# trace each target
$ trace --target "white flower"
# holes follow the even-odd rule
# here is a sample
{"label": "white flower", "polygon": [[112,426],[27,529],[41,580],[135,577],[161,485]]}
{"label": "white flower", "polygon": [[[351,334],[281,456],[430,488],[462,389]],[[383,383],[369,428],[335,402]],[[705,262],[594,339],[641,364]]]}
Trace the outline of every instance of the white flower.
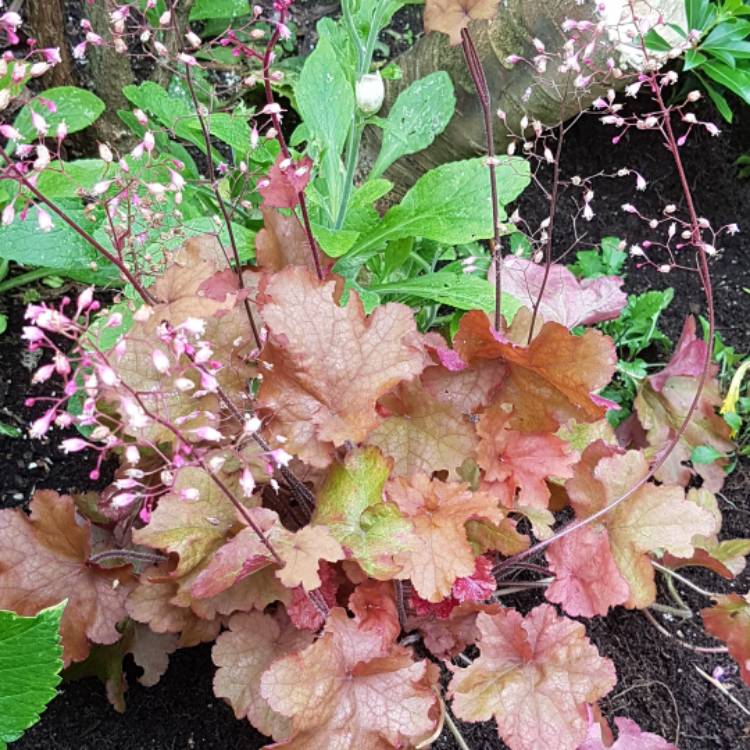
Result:
{"label": "white flower", "polygon": [[357,81],[355,89],[357,106],[366,114],[375,114],[381,107],[384,99],[385,91],[384,83],[381,74],[378,72],[370,74],[365,74]]}

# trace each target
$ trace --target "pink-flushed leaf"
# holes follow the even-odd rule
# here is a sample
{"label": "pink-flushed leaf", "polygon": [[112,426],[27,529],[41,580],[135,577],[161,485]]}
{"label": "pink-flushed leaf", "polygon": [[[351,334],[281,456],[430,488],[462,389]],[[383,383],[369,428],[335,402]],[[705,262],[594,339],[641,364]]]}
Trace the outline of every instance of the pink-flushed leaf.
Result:
{"label": "pink-flushed leaf", "polygon": [[277,660],[289,654],[298,652],[310,645],[314,637],[311,632],[297,629],[282,612],[273,616],[255,612],[234,614],[229,621],[227,630],[218,637],[212,651],[213,662],[218,667],[213,682],[215,696],[226,699],[234,711],[237,719],[246,718],[261,733],[272,736],[278,742],[290,736],[292,729],[290,719],[274,711],[260,693],[260,676]]}
{"label": "pink-flushed leaf", "polygon": [[375,631],[384,642],[395,642],[401,630],[393,583],[389,581],[381,581],[366,580],[357,586],[349,599],[349,609],[354,613],[359,629],[365,631]]}
{"label": "pink-flushed leaf", "polygon": [[215,596],[249,575],[270,565],[277,567],[276,575],[284,586],[291,588],[301,585],[308,592],[321,586],[318,570],[320,559],[335,562],[344,558],[343,550],[325,526],[309,525],[292,532],[283,527],[276,512],[265,508],[250,508],[247,513],[270,546],[266,544],[254,528],[246,526],[222,546],[217,549],[195,580],[190,591],[199,598]]}
{"label": "pink-flushed leaf", "polygon": [[290,588],[300,586],[308,592],[321,587],[321,581],[318,571],[320,560],[335,562],[343,559],[344,553],[340,544],[332,537],[330,532],[325,526],[315,525],[308,525],[293,533],[287,532],[274,538],[274,547],[285,563],[276,574],[283,585]]}
{"label": "pink-flushed leaf", "polygon": [[307,156],[296,162],[279,154],[276,161],[269,171],[268,175],[258,183],[258,191],[263,197],[263,206],[274,208],[295,208],[299,202],[299,194],[305,190],[311,176],[312,160]]}
{"label": "pink-flushed leaf", "polygon": [[457,579],[454,583],[451,591],[453,598],[460,602],[480,602],[485,600],[493,594],[497,587],[497,582],[493,573],[493,561],[485,556],[480,556],[475,561],[475,569],[471,575]]}
{"label": "pink-flushed leaf", "polygon": [[597,465],[602,458],[614,456],[622,452],[617,446],[608,444],[600,439],[587,446],[581,455],[581,460],[573,468],[573,476],[567,480],[565,487],[570,503],[579,518],[586,518],[607,506],[605,486],[593,475]]}
{"label": "pink-flushed leaf", "polygon": [[425,0],[424,26],[427,33],[434,31],[442,32],[448,35],[452,46],[461,42],[461,31],[473,20],[489,20],[495,17],[499,0]]}
{"label": "pink-flushed leaf", "polygon": [[[689,556],[693,552],[696,538],[716,534],[719,523],[715,515],[691,500],[686,499],[684,489],[674,485],[656,485],[648,481],[592,526],[605,527],[613,560],[621,576],[627,583],[630,593],[625,605],[630,608],[645,608],[656,600],[656,589],[651,554],[661,555],[666,551],[677,556]],[[568,482],[566,486],[574,507],[591,508],[591,499],[584,494],[589,493],[598,499],[593,507],[597,511],[599,502],[604,507],[613,503],[646,477],[649,471],[648,462],[641,451],[629,451],[623,454],[600,457],[587,482],[575,485]],[[586,578],[585,566],[588,562],[582,557],[575,557],[569,561],[570,570],[584,568],[576,577]],[[607,553],[603,546],[598,549],[601,565]]]}
{"label": "pink-flushed leaf", "polygon": [[[325,621],[324,613],[312,600],[302,587],[298,585],[291,593],[290,602],[286,605],[288,614],[295,627],[313,632],[317,632],[323,625]],[[321,580],[321,585],[317,592],[322,598],[326,604],[330,608],[336,605],[340,579],[335,567],[323,561],[318,570]]]}
{"label": "pink-flushed leaf", "polygon": [[394,303],[379,306],[371,316],[366,316],[360,299],[353,291],[344,307],[337,305],[334,281],[320,282],[302,267],[289,267],[267,279],[259,299],[262,318],[269,331],[269,343],[264,349],[262,360],[267,370],[259,394],[259,404],[273,415],[269,428],[288,439],[285,449],[314,466],[325,467],[331,462],[334,447],[346,442],[361,443],[381,421],[375,409],[376,401],[402,382],[417,377],[429,360],[416,329],[412,313],[407,307]]}
{"label": "pink-flushed leaf", "polygon": [[499,612],[501,608],[499,604],[482,604],[474,602],[468,602],[453,606],[442,618],[428,612],[410,617],[406,624],[406,630],[416,629],[421,633],[426,648],[436,657],[442,659],[450,659],[463,651],[467,646],[472,645],[480,638],[480,632],[476,625],[477,615],[481,612],[492,614]]}
{"label": "pink-flushed leaf", "polygon": [[382,750],[416,745],[434,732],[439,718],[438,697],[434,690],[438,675],[437,669],[426,661],[414,662],[410,651],[387,641],[375,630],[363,630],[341,607],[331,611],[322,635],[303,651],[276,660],[261,677],[261,694],[273,710],[291,719],[292,733],[291,738],[276,746],[294,750]]}
{"label": "pink-flushed leaf", "polygon": [[146,624],[152,632],[159,634],[179,634],[178,647],[189,647],[204,642],[213,640],[219,632],[220,621],[199,618],[188,606],[179,606],[173,601],[177,593],[178,584],[169,578],[169,569],[165,566],[148,568],[141,573],[139,582],[130,594],[126,602],[127,614],[136,622]]}
{"label": "pink-flushed leaf", "polygon": [[[545,321],[559,323],[570,329],[580,325],[588,325],[616,318],[627,303],[627,296],[621,289],[624,280],[616,276],[607,276],[579,281],[566,266],[554,263],[550,267],[543,294],[538,310]],[[503,263],[503,289],[516,298],[527,308],[532,309],[538,300],[545,274],[544,266],[516,256],[507,256]]]}
{"label": "pink-flushed leaf", "polygon": [[540,432],[521,432],[510,428],[513,410],[510,404],[496,404],[483,413],[477,424],[477,433],[480,439],[477,451],[477,463],[484,472],[481,488],[496,496],[506,508],[548,508],[550,492],[545,481],[551,477],[566,478],[573,476],[573,468],[580,456],[575,452],[571,452],[567,443],[553,434]]}
{"label": "pink-flushed leaf", "polygon": [[424,388],[439,400],[451,404],[464,414],[471,414],[489,405],[497,394],[505,376],[505,369],[501,361],[494,360],[478,360],[470,366],[458,371],[453,371],[441,365],[429,366],[423,373],[421,378]]}
{"label": "pink-flushed leaf", "polygon": [[73,498],[50,490],[37,491],[30,504],[31,516],[18,509],[0,510],[0,609],[11,610],[23,616],[33,616],[43,609],[59,604],[64,599],[69,600],[61,620],[63,659],[66,666],[88,657],[92,643],[113,644],[121,638],[116,624],[126,616],[125,601],[134,584],[129,566],[105,569],[88,562],[91,551],[91,524],[77,516]]}
{"label": "pink-flushed leaf", "polygon": [[[641,383],[635,401],[635,408],[640,422],[645,430],[648,445],[656,451],[662,450],[674,437],[687,416],[698,386],[700,373],[707,349],[704,342],[695,337],[695,320],[691,316],[686,322],[675,355],[664,370],[651,376]],[[695,463],[692,468],[686,465],[696,447],[707,446],[724,455],[735,449],[730,439],[730,427],[716,412],[721,400],[715,365],[711,365],[704,389],[687,427],[675,448],[656,473],[656,478],[663,482],[687,485],[696,473],[703,479],[703,487],[717,493],[723,485],[728,457],[707,464]]]}
{"label": "pink-flushed leaf", "polygon": [[479,613],[476,622],[481,635],[478,644],[480,655],[468,668],[452,668],[454,674],[449,687],[453,710],[457,717],[466,721],[486,721],[495,717],[501,739],[513,750],[575,750],[586,736],[587,729],[582,710],[587,703],[593,703],[608,693],[617,681],[612,661],[602,657],[588,640],[582,624],[557,615],[551,605],[540,605],[524,617],[513,609],[503,609],[495,614]]}
{"label": "pink-flushed leaf", "polygon": [[707,632],[726,643],[730,654],[739,665],[741,677],[746,684],[750,686],[750,595],[744,597],[737,594],[728,594],[716,598],[712,607],[701,609],[701,615]]}
{"label": "pink-flushed leaf", "polygon": [[617,740],[612,744],[605,745],[601,727],[598,723],[593,723],[590,728],[586,739],[577,750],[678,750],[677,747],[660,736],[649,732],[643,732],[635,722],[625,717],[616,717],[614,721],[618,731]]}
{"label": "pink-flushed leaf", "polygon": [[386,494],[413,526],[406,548],[394,557],[400,568],[397,578],[410,579],[415,590],[423,598],[435,604],[449,595],[456,580],[474,574],[476,555],[468,538],[466,521],[478,519],[499,523],[505,514],[500,510],[496,499],[483,492],[472,492],[465,483],[443,482],[423,474],[417,474],[409,479],[395,478],[386,487]]}
{"label": "pink-flushed leaf", "polygon": [[382,412],[388,412],[388,416],[370,435],[367,442],[380,448],[384,455],[389,456],[394,460],[393,473],[398,476],[408,476],[420,472],[430,474],[444,469],[452,479],[456,479],[456,469],[473,454],[477,441],[475,431],[468,419],[452,405],[438,400],[429,394],[419,383],[401,384],[397,391],[384,397],[378,404]]}
{"label": "pink-flushed leaf", "polygon": [[[216,427],[205,415],[222,413],[217,395],[200,388],[200,375],[184,356],[178,360],[159,335],[165,320],[174,330],[189,322],[202,321],[205,328],[202,338],[210,343],[214,358],[223,364],[216,374],[217,382],[239,407],[246,398],[246,382],[256,374],[248,356],[256,347],[239,292],[226,294],[230,288],[225,282],[226,259],[192,245],[177,252],[166,271],[156,279],[150,291],[160,302],[150,307],[144,306],[140,313],[150,313],[147,319],[136,321],[126,336],[122,356],[110,356],[113,370],[127,387],[118,384],[105,388],[100,384],[101,394],[121,415],[127,434],[156,442],[176,442],[176,435],[162,423],[145,415],[144,410],[173,425],[177,421],[185,438],[199,440],[193,430],[206,426]],[[259,275],[247,272],[243,275],[250,299],[254,297]],[[160,369],[154,361],[154,352],[159,352],[159,361],[170,363],[167,370]],[[191,380],[195,385],[194,389],[178,388],[177,381]],[[134,400],[128,389],[137,391],[144,408]]]}
{"label": "pink-flushed leaf", "polygon": [[[261,207],[265,227],[256,234],[256,261],[261,268],[267,271],[279,271],[289,265],[306,266],[311,272],[315,270],[311,249],[304,228],[294,213],[284,214],[272,208]],[[329,259],[319,249],[323,260],[327,263]]]}
{"label": "pink-flushed leaf", "polygon": [[515,344],[502,334],[495,332],[487,315],[479,311],[471,311],[463,316],[453,342],[456,354],[469,366],[480,360],[502,360],[508,371],[496,400],[513,404],[514,410],[511,427],[523,431],[554,432],[571,419],[581,422],[594,422],[604,417],[606,409],[594,401],[591,395],[606,385],[612,377],[616,360],[615,350],[611,339],[590,328],[581,336],[575,336],[559,323],[546,323],[529,346]]}
{"label": "pink-flushed leaf", "polygon": [[[669,379],[676,376],[684,376],[696,378],[701,375],[707,355],[707,343],[696,336],[696,319],[692,316],[688,316],[685,321],[681,335],[671,359],[667,365],[660,371],[652,375],[648,379],[655,391],[661,392]],[[712,362],[709,366],[709,378],[715,377],[718,371],[718,365]]]}
{"label": "pink-flushed leaf", "polygon": [[144,672],[137,680],[144,686],[149,687],[156,685],[167,670],[169,663],[169,657],[178,647],[178,635],[169,633],[156,633],[143,624],[135,623],[133,639],[129,649],[135,662]]}
{"label": "pink-flushed leaf", "polygon": [[[274,563],[270,553],[252,528],[244,527],[211,555],[206,564],[194,580],[191,591],[196,597],[201,598],[216,596],[247,576]],[[247,511],[260,531],[268,536],[277,525],[279,517],[275,512],[265,508],[252,508]]]}
{"label": "pink-flushed leaf", "polygon": [[[148,525],[133,532],[134,542],[179,555],[179,561],[173,577],[184,576],[209,557],[223,544],[229,531],[236,521],[236,509],[207,472],[195,467],[186,467],[176,472],[171,492],[160,499]],[[188,500],[183,497],[186,490],[197,490],[197,500]]]}
{"label": "pink-flushed leaf", "polygon": [[603,527],[588,525],[552,544],[545,550],[550,569],[555,575],[555,579],[545,592],[546,598],[550,601],[561,605],[567,615],[590,617],[606,614],[610,607],[623,604],[629,599],[630,591],[627,583],[621,575],[612,556],[607,529]]}

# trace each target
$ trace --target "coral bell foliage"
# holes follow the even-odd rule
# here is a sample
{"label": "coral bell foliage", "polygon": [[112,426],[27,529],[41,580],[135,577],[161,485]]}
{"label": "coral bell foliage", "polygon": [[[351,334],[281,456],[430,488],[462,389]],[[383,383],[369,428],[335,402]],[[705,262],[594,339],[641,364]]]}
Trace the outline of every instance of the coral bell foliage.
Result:
{"label": "coral bell foliage", "polygon": [[[745,540],[719,541],[721,518],[716,499],[732,445],[728,425],[715,413],[721,397],[710,350],[689,318],[670,363],[639,381],[632,415],[615,433],[606,417],[617,405],[602,395],[618,370],[617,346],[596,324],[617,318],[628,301],[612,275],[581,281],[560,264],[500,255],[501,211],[530,182],[527,162],[507,157],[490,159],[451,163],[426,174],[383,218],[370,205],[388,191],[377,178],[366,185],[370,198],[331,187],[342,171],[328,132],[336,126],[304,90],[297,98],[311,137],[324,145],[320,161],[290,152],[281,130],[281,109],[273,99],[269,68],[275,43],[286,36],[289,2],[278,0],[265,54],[231,32],[220,41],[238,58],[262,63],[267,100],[260,129],[279,147],[255,188],[264,227],[256,234],[254,264],[240,257],[214,162],[207,123],[197,106],[192,137],[203,127],[209,174],[200,191],[226,220],[232,251],[211,235],[164,245],[148,267],[133,268],[118,247],[104,256],[129,284],[125,297],[103,310],[90,286],[75,299],[29,306],[22,338],[43,358],[33,381],[59,381],[57,389],[28,401],[40,411],[30,430],[38,439],[75,426],[60,448],[97,456],[92,480],[116,462],[113,479],[102,491],[73,496],[37,491],[29,510],[0,510],[0,608],[30,616],[67,599],[61,626],[64,663],[84,670],[91,652],[112,663],[109,696],[123,710],[122,659],[130,652],[144,670],[143,683],[156,683],[174,649],[214,641],[215,693],[281,748],[331,750],[427,747],[441,732],[448,708],[464,722],[493,720],[510,750],[597,750],[604,747],[668,750],[674,746],[619,716],[615,741],[596,704],[616,687],[616,666],[591,643],[579,618],[606,614],[615,606],[644,610],[656,601],[655,570],[698,564],[730,578],[744,566]],[[404,292],[453,308],[445,326],[400,301],[382,302],[359,272],[386,242],[412,241],[415,236],[457,245],[490,239],[489,272],[497,296],[467,257],[463,276],[434,268]],[[426,26],[461,44],[482,105],[490,101],[468,22],[494,17],[497,0],[428,0]],[[748,681],[750,602],[731,593],[701,612],[708,632],[726,641]],[[622,116],[613,91],[593,105],[619,128],[659,129],[684,176],[662,89],[675,83],[655,67],[635,81],[653,92],[658,107],[651,123]],[[25,191],[43,231],[66,217],[36,188],[42,145],[8,157],[6,174]],[[145,197],[129,182],[106,207],[114,227],[127,203],[152,220],[170,194],[177,212],[186,180],[171,168],[168,183],[148,182]],[[322,202],[320,169],[343,217],[351,207],[352,225],[313,231],[306,191]],[[584,58],[591,22],[568,20],[570,67],[589,65]],[[692,210],[678,231],[702,265],[711,253],[701,238],[705,227]],[[301,73],[303,82],[339,64],[325,38]],[[547,602],[521,613],[505,597],[525,587],[543,589]],[[175,56],[191,93],[197,57],[184,50]],[[147,130],[135,148],[137,159],[151,160],[156,138]],[[551,220],[535,235],[534,248],[551,248]],[[550,56],[536,39],[532,67],[541,71]],[[673,206],[665,215],[668,253],[676,231]],[[709,446],[719,459],[692,463],[696,448]],[[580,216],[591,218],[593,192],[586,186]],[[76,55],[104,41],[90,30]],[[0,20],[9,36],[20,24],[7,12]],[[122,36],[129,5],[112,22]],[[90,200],[109,191],[110,181],[95,185]],[[113,165],[112,151],[102,143],[102,162]],[[161,30],[175,22],[167,12],[157,20]],[[193,49],[202,41],[191,31],[186,38]],[[701,279],[710,292],[707,267],[700,265]],[[632,253],[652,265],[645,248]],[[247,130],[256,149],[260,132]]]}

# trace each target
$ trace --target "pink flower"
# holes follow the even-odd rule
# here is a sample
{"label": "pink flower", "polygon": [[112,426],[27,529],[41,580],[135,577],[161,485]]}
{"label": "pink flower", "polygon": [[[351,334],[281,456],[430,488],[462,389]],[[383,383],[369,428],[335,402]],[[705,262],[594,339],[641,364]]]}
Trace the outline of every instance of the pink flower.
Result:
{"label": "pink flower", "polygon": [[56,415],[56,410],[53,408],[46,411],[44,415],[33,422],[29,433],[32,438],[41,438],[48,432]]}
{"label": "pink flower", "polygon": [[66,454],[81,451],[89,447],[89,444],[84,440],[80,438],[69,438],[62,441],[61,448]]}

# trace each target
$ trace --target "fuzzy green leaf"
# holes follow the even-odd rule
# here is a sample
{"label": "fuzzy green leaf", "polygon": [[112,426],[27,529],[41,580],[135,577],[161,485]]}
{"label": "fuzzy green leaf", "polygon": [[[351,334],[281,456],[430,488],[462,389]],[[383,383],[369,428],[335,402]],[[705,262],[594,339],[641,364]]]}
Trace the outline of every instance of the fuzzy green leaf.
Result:
{"label": "fuzzy green leaf", "polygon": [[446,71],[437,71],[413,83],[399,94],[388,115],[383,127],[383,138],[380,152],[370,175],[371,179],[380,176],[400,157],[420,151],[428,147],[438,134],[442,132],[449,123],[455,108],[455,97],[451,80]]}

